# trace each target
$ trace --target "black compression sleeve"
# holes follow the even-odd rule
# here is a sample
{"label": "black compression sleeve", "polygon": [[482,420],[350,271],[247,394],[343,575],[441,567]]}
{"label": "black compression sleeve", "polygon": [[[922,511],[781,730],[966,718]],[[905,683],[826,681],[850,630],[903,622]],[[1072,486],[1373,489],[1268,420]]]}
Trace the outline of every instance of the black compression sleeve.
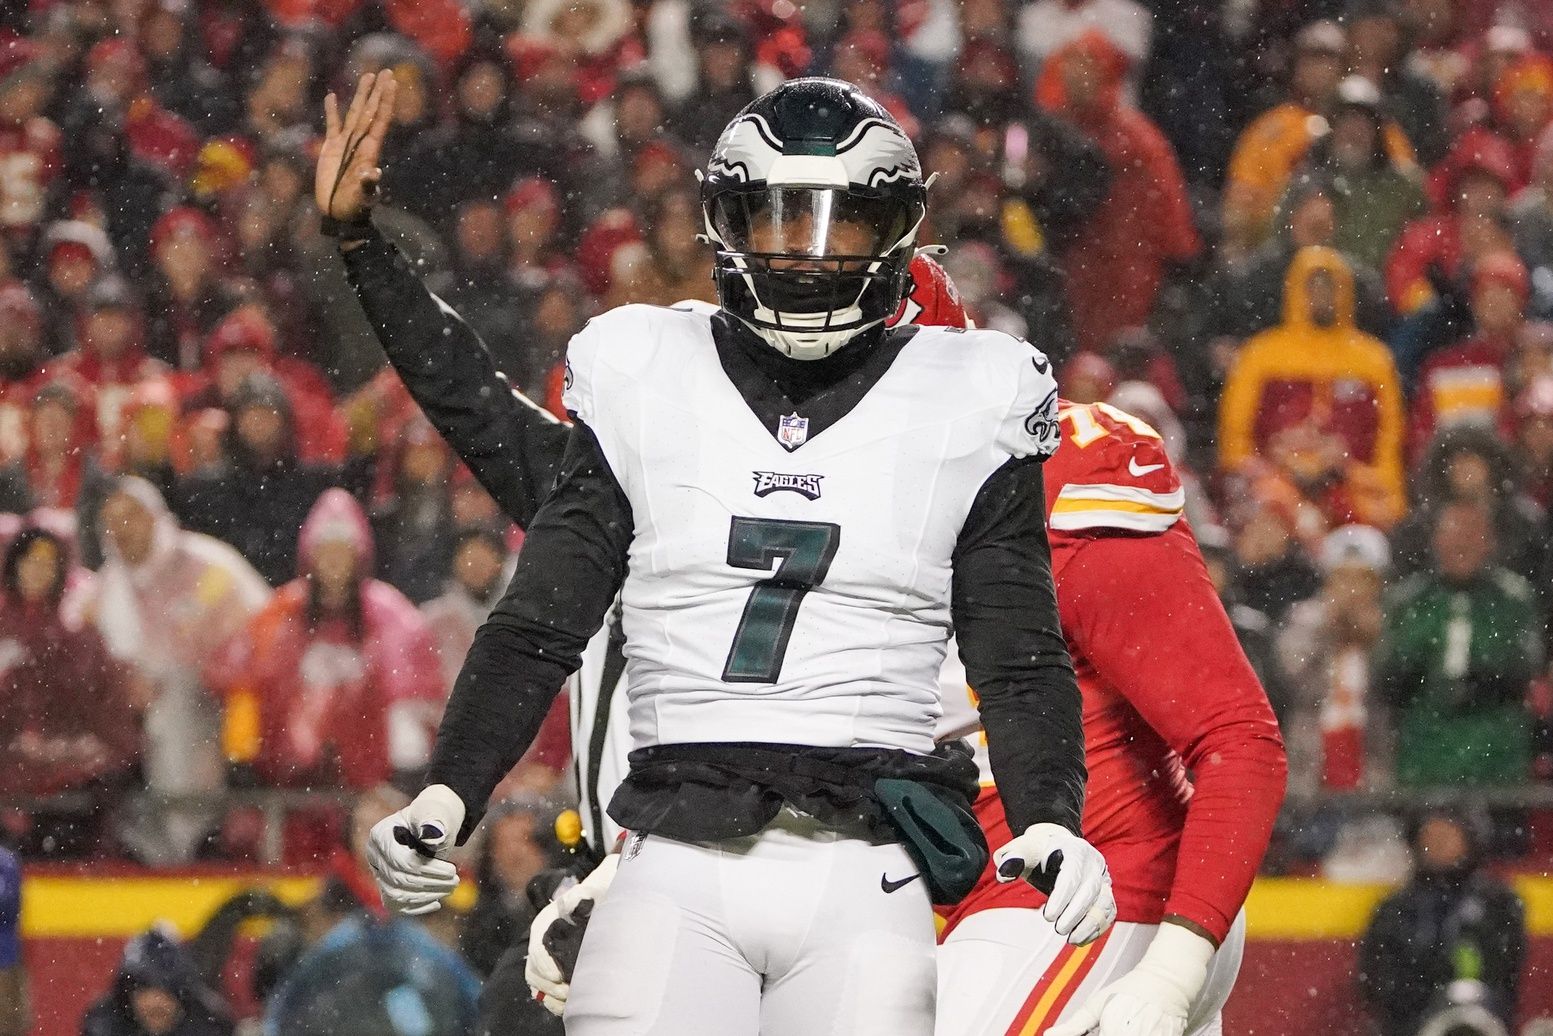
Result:
{"label": "black compression sleeve", "polygon": [[459,675],[439,729],[427,782],[448,785],[462,799],[468,812],[458,838],[461,845],[482,816],[490,793],[528,748],[563,681],[578,668],[585,643],[599,629],[625,576],[627,555],[634,527],[630,505],[610,470],[591,429],[579,422],[571,431],[555,489],[532,520],[510,586],[479,631]]}
{"label": "black compression sleeve", "polygon": [[404,254],[373,227],[359,232],[360,243],[342,252],[347,274],[389,360],[418,405],[501,508],[518,525],[526,528],[549,490],[567,440],[566,426],[515,390],[496,366],[480,338],[456,313],[427,289]]}
{"label": "black compression sleeve", "polygon": [[953,620],[969,683],[977,694],[993,770],[1011,830],[1018,834],[1033,823],[1051,822],[1080,834],[1086,777],[1080,698],[1070,657],[1060,628],[1045,521],[1044,489],[1039,461],[1013,459],[988,479],[974,502],[955,550],[952,595]]}

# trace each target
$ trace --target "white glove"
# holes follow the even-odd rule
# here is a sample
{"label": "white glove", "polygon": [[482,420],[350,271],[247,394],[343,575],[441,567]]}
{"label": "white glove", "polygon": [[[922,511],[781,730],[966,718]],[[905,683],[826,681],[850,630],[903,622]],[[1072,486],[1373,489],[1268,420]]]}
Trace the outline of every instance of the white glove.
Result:
{"label": "white glove", "polygon": [[570,977],[544,944],[545,936],[555,924],[570,919],[579,906],[586,900],[600,901],[613,881],[620,861],[620,854],[611,854],[582,881],[557,893],[550,903],[536,916],[531,926],[525,972],[525,978],[536,999],[556,1017],[562,1016],[569,995]]}
{"label": "white glove", "polygon": [[454,864],[435,856],[429,858],[408,843],[412,834],[426,849],[438,854],[451,846],[464,821],[465,807],[458,795],[445,785],[433,785],[423,789],[411,804],[373,825],[368,842],[367,861],[377,881],[385,907],[406,915],[427,914],[440,908],[441,901],[457,887],[459,878]]}
{"label": "white glove", "polygon": [[1056,824],[1035,824],[993,853],[997,881],[1005,883],[1021,878],[1029,881],[1036,870],[1043,870],[1055,852],[1061,852],[1062,857],[1054,885],[1042,912],[1045,919],[1073,945],[1085,945],[1102,935],[1116,918],[1116,908],[1108,867],[1102,855],[1085,840]]}
{"label": "white glove", "polygon": [[1191,1003],[1200,995],[1215,947],[1209,940],[1175,923],[1162,923],[1141,960],[1134,968],[1090,997],[1075,1016],[1047,1030],[1045,1036],[1083,1036],[1093,1033],[1103,1036],[1183,1036]]}

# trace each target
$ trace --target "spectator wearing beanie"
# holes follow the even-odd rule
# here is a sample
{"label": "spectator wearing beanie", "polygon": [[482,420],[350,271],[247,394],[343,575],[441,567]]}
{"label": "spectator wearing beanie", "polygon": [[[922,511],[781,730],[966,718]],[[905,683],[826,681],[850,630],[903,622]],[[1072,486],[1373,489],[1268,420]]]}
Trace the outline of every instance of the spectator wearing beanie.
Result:
{"label": "spectator wearing beanie", "polygon": [[1501,252],[1486,257],[1473,266],[1470,304],[1474,328],[1471,339],[1431,355],[1421,369],[1412,410],[1411,447],[1415,456],[1425,450],[1439,429],[1459,424],[1472,424],[1497,429],[1508,438],[1513,432],[1513,422],[1509,405],[1512,397],[1509,366],[1525,321],[1524,309],[1530,296],[1527,270],[1513,253]]}
{"label": "spectator wearing beanie", "polygon": [[499,358],[499,365],[514,349],[520,349],[529,329],[533,300],[533,288],[512,276],[508,263],[506,226],[502,206],[493,198],[480,198],[461,203],[453,214],[451,269],[427,279],[435,293],[447,300]]}
{"label": "spectator wearing beanie", "polygon": [[1096,350],[1106,347],[1121,329],[1147,324],[1168,265],[1192,260],[1201,249],[1182,176],[1171,147],[1147,117],[1121,100],[1120,87],[1128,57],[1104,35],[1092,30],[1056,52],[1047,63],[1036,91],[1041,108],[1070,120],[1097,144],[1111,166],[1113,177],[1108,194],[1063,257],[1074,329],[1080,348]]}
{"label": "spectator wearing beanie", "polygon": [[1348,76],[1339,85],[1329,130],[1314,141],[1306,168],[1326,175],[1339,209],[1334,245],[1367,268],[1380,269],[1406,223],[1425,214],[1427,207],[1420,168],[1410,160],[1397,161],[1383,146],[1388,122],[1383,112],[1381,94],[1371,82],[1358,76]]}
{"label": "spectator wearing beanie", "polygon": [[129,941],[109,989],[90,1009],[82,1023],[82,1036],[231,1036],[234,1030],[229,1008],[217,992],[200,977],[187,951],[168,930],[153,929]]}
{"label": "spectator wearing beanie", "polygon": [[395,440],[378,455],[377,492],[372,514],[373,531],[378,548],[377,575],[404,593],[413,603],[420,605],[437,595],[444,587],[452,560],[456,534],[452,515],[450,490],[454,459],[445,442],[425,419],[418,416],[403,424]]}
{"label": "spectator wearing beanie", "polygon": [[52,370],[63,371],[92,388],[95,405],[95,434],[108,464],[116,463],[122,437],[122,413],[138,383],[166,374],[166,366],[146,353],[144,316],[139,303],[128,283],[117,276],[100,280],[89,292],[77,324],[77,347],[50,366]]}
{"label": "spectator wearing beanie", "polygon": [[1290,264],[1285,290],[1285,322],[1250,339],[1233,362],[1220,403],[1219,458],[1221,468],[1231,472],[1254,456],[1267,461],[1292,478],[1335,524],[1358,521],[1390,527],[1405,511],[1402,456],[1404,415],[1400,381],[1386,345],[1355,328],[1353,276],[1338,252],[1314,247],[1300,250]]}
{"label": "spectator wearing beanie", "polygon": [[1486,862],[1496,836],[1492,819],[1471,808],[1434,807],[1407,818],[1406,832],[1412,863],[1410,879],[1378,904],[1359,943],[1356,967],[1359,989],[1382,1036],[1451,1036],[1510,1033],[1521,1004],[1522,976],[1536,974],[1536,965],[1527,965],[1528,936],[1525,903],[1506,881],[1490,873]]}
{"label": "spectator wearing beanie", "polygon": [[153,96],[160,105],[182,118],[203,135],[227,132],[234,128],[238,109],[237,93],[232,80],[209,63],[205,56],[195,10],[166,0],[148,6],[141,17],[138,38],[144,57]]}
{"label": "spectator wearing beanie", "polygon": [[1279,205],[1275,233],[1243,264],[1222,264],[1206,284],[1209,303],[1209,335],[1230,338],[1236,346],[1250,335],[1278,324],[1284,311],[1284,288],[1291,261],[1300,249],[1317,246],[1336,249],[1353,271],[1355,291],[1355,319],[1359,329],[1382,339],[1393,321],[1378,268],[1361,263],[1337,243],[1344,237],[1343,220],[1350,207],[1341,187],[1325,172],[1312,172],[1298,177]]}
{"label": "spectator wearing beanie", "polygon": [[43,278],[39,286],[47,330],[48,349],[51,354],[65,353],[76,346],[76,321],[85,308],[88,294],[99,278],[115,271],[115,257],[110,240],[99,227],[80,220],[62,220],[51,224],[42,236],[39,247]]}
{"label": "spectator wearing beanie", "polygon": [[214,469],[194,472],[182,481],[179,493],[184,527],[221,539],[235,547],[273,587],[283,583],[296,573],[296,534],[311,507],[322,491],[337,482],[340,473],[335,468],[302,460],[298,452],[296,422],[290,397],[281,382],[262,372],[250,375],[224,407],[230,418],[226,433],[222,463]]}
{"label": "spectator wearing beanie", "polygon": [[303,461],[337,463],[344,457],[346,432],[342,419],[336,414],[327,384],[313,366],[295,358],[279,356],[277,332],[263,308],[257,305],[245,305],[224,316],[205,340],[201,377],[185,395],[184,408],[187,412],[228,405],[250,375],[262,373],[275,378],[286,390],[295,420],[298,452]]}
{"label": "spectator wearing beanie", "polygon": [[317,58],[305,35],[282,36],[254,70],[252,81],[243,98],[244,110],[241,132],[247,148],[274,146],[308,131],[315,116],[314,82],[318,75]]}
{"label": "spectator wearing beanie", "polygon": [[1389,549],[1385,535],[1371,526],[1347,525],[1330,532],[1322,542],[1319,558],[1322,580],[1320,592],[1294,606],[1277,637],[1278,660],[1296,697],[1282,724],[1291,757],[1290,785],[1308,795],[1320,790],[1348,790],[1387,784],[1389,767],[1383,723],[1373,722],[1378,704],[1371,690],[1371,661],[1383,627],[1382,599],[1389,562]]}
{"label": "spectator wearing beanie", "polygon": [[[690,31],[697,81],[692,94],[679,109],[672,122],[674,131],[697,154],[709,154],[722,130],[738,112],[755,99],[756,93],[751,83],[751,62],[753,51],[749,27],[733,10],[713,5],[700,8],[692,14]],[[649,60],[657,61],[657,53],[652,53]]]}
{"label": "spectator wearing beanie", "polygon": [[504,54],[477,50],[467,53],[451,76],[452,118],[429,132],[432,167],[426,170],[427,184],[437,207],[417,206],[417,210],[441,226],[462,203],[477,199],[491,200],[500,196],[518,177],[540,171],[531,149],[527,148],[512,125],[512,75]]}
{"label": "spectator wearing beanie", "polygon": [[612,94],[594,106],[579,124],[579,130],[589,142],[605,169],[605,182],[592,184],[589,193],[600,199],[623,205],[636,200],[631,194],[631,179],[645,152],[652,144],[669,141],[664,128],[668,118],[667,107],[655,82],[644,69],[634,69],[618,76]]}
{"label": "spectator wearing beanie", "polygon": [[559,193],[551,182],[539,177],[529,177],[516,182],[504,199],[505,228],[508,275],[518,286],[533,292],[549,280],[552,275],[570,267],[569,257],[564,253],[560,237],[562,218]]}
{"label": "spectator wearing beanie", "polygon": [[83,488],[102,475],[92,434],[94,409],[90,387],[64,374],[50,374],[34,396],[27,428],[26,452],[6,470],[12,493],[28,501],[28,507],[55,508],[70,511],[75,508]]}
{"label": "spectator wearing beanie", "polygon": [[1400,4],[1393,0],[1351,0],[1345,13],[1348,65],[1352,73],[1363,78],[1378,88],[1384,110],[1392,113],[1407,138],[1417,150],[1419,162],[1429,166],[1443,157],[1449,143],[1444,97],[1437,83],[1419,70],[1408,51],[1410,25],[1405,23]]}

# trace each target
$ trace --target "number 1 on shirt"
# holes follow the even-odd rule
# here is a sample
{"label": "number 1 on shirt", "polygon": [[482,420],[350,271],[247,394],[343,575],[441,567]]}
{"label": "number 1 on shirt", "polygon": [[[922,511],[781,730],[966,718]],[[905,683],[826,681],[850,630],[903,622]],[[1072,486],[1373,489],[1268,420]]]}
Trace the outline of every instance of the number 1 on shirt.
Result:
{"label": "number 1 on shirt", "polygon": [[776,683],[804,594],[823,581],[839,547],[840,526],[829,523],[770,519],[734,516],[731,523],[727,562],[732,567],[769,572],[773,563],[781,560],[771,578],[756,583],[746,604],[721,675],[724,682]]}

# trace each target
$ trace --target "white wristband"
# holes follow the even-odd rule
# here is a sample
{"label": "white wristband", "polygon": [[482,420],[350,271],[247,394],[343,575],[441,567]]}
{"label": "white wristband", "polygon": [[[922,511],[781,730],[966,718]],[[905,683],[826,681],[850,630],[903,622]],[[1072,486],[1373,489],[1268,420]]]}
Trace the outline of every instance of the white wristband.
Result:
{"label": "white wristband", "polygon": [[1139,965],[1161,978],[1172,982],[1190,1001],[1199,994],[1206,979],[1208,966],[1216,950],[1215,945],[1208,939],[1180,925],[1166,921],[1160,924]]}
{"label": "white wristband", "polygon": [[449,848],[456,842],[466,814],[466,808],[461,798],[448,785],[436,784],[422,789],[410,807],[418,817],[444,819],[451,827],[446,833],[446,844]]}

